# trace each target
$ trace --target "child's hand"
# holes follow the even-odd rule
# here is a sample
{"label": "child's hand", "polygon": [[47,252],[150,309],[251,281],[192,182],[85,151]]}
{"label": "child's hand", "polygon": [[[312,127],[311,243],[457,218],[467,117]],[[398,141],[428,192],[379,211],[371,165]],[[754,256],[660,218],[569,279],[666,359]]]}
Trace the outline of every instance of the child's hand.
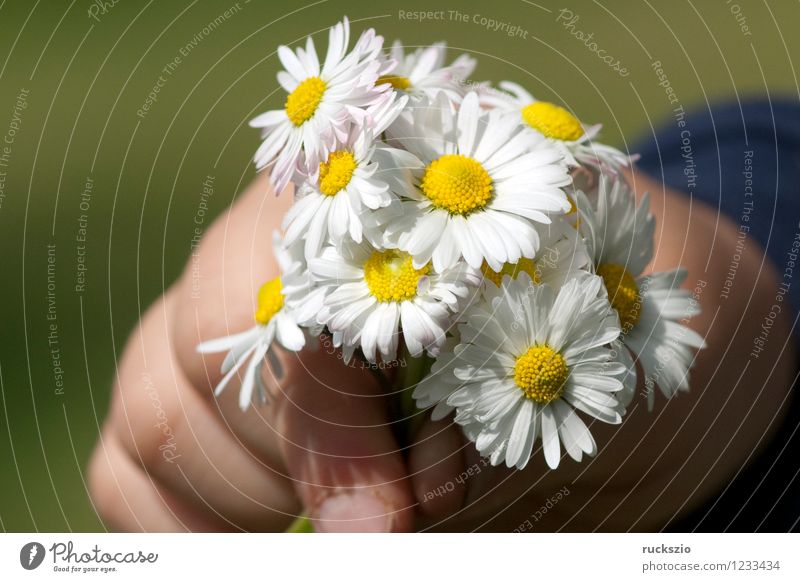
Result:
{"label": "child's hand", "polygon": [[747,352],[776,289],[776,271],[763,263],[761,250],[749,245],[742,253],[736,285],[753,292],[735,294],[721,309],[716,293],[725,280],[730,257],[737,253],[737,227],[711,209],[636,175],[636,191],[650,190],[658,221],[656,269],[682,263],[689,269],[689,284],[702,280],[706,290],[699,298],[704,313],[690,323],[708,342],[692,372],[692,391],[670,401],[655,415],[649,415],[639,394],[620,427],[595,423],[591,429],[601,447],[595,459],[562,462],[558,471],[548,471],[539,450],[523,472],[488,467],[465,442],[450,418],[436,424],[426,420],[409,450],[402,451],[393,437],[386,400],[370,372],[346,366],[325,348],[282,356],[286,375],[278,386],[265,366],[265,382],[274,397],[270,403],[239,411],[237,382],[232,382],[218,399],[213,396],[223,355],[202,356],[195,351],[199,342],[251,328],[259,285],[277,275],[270,240],[292,200],[290,191],[275,198],[262,175],[230,210],[211,227],[180,279],[148,311],[129,341],[120,365],[110,413],[91,463],[90,486],[97,509],[111,527],[121,530],[284,530],[300,512],[308,511],[318,531],[401,531],[431,527],[458,530],[655,530],[717,493],[776,427],[793,372],[789,329],[784,315],[776,321],[767,350],[748,365]]}

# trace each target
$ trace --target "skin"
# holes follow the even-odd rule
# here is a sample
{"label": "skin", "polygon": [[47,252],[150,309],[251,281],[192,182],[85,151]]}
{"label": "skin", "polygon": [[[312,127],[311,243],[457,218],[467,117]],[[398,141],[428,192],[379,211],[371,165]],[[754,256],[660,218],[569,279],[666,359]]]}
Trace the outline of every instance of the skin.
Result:
{"label": "skin", "polygon": [[752,238],[747,241],[728,300],[718,298],[736,247],[737,226],[717,212],[634,171],[627,175],[638,194],[648,190],[658,223],[653,270],[669,270],[680,264],[688,268],[687,289],[706,281],[699,300],[704,312],[689,325],[705,337],[709,347],[701,351],[691,375],[692,391],[667,401],[658,392],[654,412],[648,414],[643,396],[637,394],[622,425],[589,424],[600,451],[580,464],[564,457],[558,470],[549,472],[539,449],[523,472],[485,466],[449,419],[423,423],[411,447],[401,452],[391,430],[386,398],[370,373],[344,365],[325,349],[280,355],[286,375],[278,382],[265,366],[265,381],[273,397],[243,413],[237,407],[238,386],[231,384],[218,399],[212,395],[224,354],[200,356],[194,348],[200,342],[251,327],[258,287],[278,272],[271,250],[271,236],[291,202],[291,195],[271,196],[265,175],[260,175],[240,198],[208,231],[200,246],[201,291],[192,295],[192,265],[146,313],[130,338],[118,368],[110,411],[89,466],[90,491],[96,508],[111,529],[125,531],[283,531],[301,511],[309,513],[318,531],[409,531],[413,530],[490,531],[654,531],[712,498],[765,445],[781,421],[794,371],[794,353],[785,311],[774,324],[765,349],[756,360],[747,357],[775,296],[778,276]]}

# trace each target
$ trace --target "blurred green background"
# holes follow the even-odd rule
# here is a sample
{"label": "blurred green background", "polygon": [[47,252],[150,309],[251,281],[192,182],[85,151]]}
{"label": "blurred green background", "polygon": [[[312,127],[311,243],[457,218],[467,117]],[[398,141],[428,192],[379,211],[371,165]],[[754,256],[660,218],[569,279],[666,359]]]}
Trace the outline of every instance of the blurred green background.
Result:
{"label": "blurred green background", "polygon": [[[102,529],[85,490],[85,466],[106,411],[117,357],[141,311],[175,279],[188,255],[204,178],[215,176],[215,191],[205,224],[232,202],[254,172],[250,160],[259,138],[245,123],[258,112],[282,106],[284,97],[274,78],[279,66],[273,50],[314,33],[319,50],[326,45],[325,29],[346,13],[357,31],[372,25],[389,40],[400,38],[408,47],[441,40],[480,59],[474,80],[515,80],[541,98],[566,104],[586,122],[603,122],[605,140],[621,147],[666,118],[672,108],[651,64],[660,60],[681,105],[687,108],[734,95],[799,94],[793,60],[800,55],[800,41],[791,26],[800,21],[800,5],[795,2],[730,2],[542,0],[448,1],[321,0],[316,2],[202,1],[62,1],[0,0],[0,224],[0,530],[79,531]],[[571,32],[582,31],[630,72],[626,77],[615,72]],[[421,22],[406,18],[408,11],[444,11],[443,19]],[[557,19],[562,8],[579,17],[568,30]],[[140,111],[161,75],[161,88],[148,111]],[[481,23],[484,17],[508,25],[495,31]]]}

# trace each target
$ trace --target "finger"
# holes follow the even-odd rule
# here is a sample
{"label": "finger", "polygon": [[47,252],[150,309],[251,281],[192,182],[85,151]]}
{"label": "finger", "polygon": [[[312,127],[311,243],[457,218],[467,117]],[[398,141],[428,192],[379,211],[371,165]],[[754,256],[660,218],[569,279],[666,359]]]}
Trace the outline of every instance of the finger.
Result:
{"label": "finger", "polygon": [[182,522],[171,510],[157,490],[154,484],[123,450],[116,437],[101,436],[101,440],[96,447],[89,464],[89,480],[92,502],[104,521],[112,530],[123,531],[165,532],[187,530]]}
{"label": "finger", "polygon": [[[283,445],[287,466],[295,481],[295,487],[312,519],[317,531],[360,531],[371,532],[408,531],[412,526],[414,503],[402,456],[393,437],[387,417],[387,401],[374,380],[362,370],[348,366],[324,349],[297,354],[301,365],[291,366],[282,385],[283,395],[276,403],[279,425],[284,436]],[[327,370],[324,380],[314,375],[313,370]]]}
{"label": "finger", "polygon": [[258,287],[279,274],[272,248],[272,232],[279,228],[282,215],[292,202],[292,191],[286,191],[276,198],[270,189],[266,173],[261,173],[232,206],[212,224],[193,253],[185,271],[175,288],[176,299],[172,331],[175,341],[175,352],[183,374],[219,415],[228,429],[269,464],[276,466],[281,462],[269,408],[251,407],[243,414],[238,407],[238,391],[235,382],[216,399],[212,393],[222,376],[220,369],[225,353],[200,355],[195,347],[203,341],[245,331],[253,326]]}
{"label": "finger", "polygon": [[475,467],[466,467],[463,453],[464,443],[460,430],[450,421],[445,420],[437,421],[427,420],[420,429],[410,453],[408,462],[413,491],[421,512],[427,516],[436,519],[450,515],[461,508],[466,494],[467,481],[475,471]]}
{"label": "finger", "polygon": [[154,305],[143,317],[140,330],[134,334],[120,366],[118,389],[110,417],[118,437],[132,459],[160,484],[178,497],[200,510],[247,529],[283,529],[298,512],[298,504],[290,484],[280,471],[268,465],[241,444],[223,425],[208,405],[189,384],[172,356],[168,326],[171,298],[170,294]]}
{"label": "finger", "polygon": [[169,532],[180,531],[219,531],[227,528],[225,522],[198,512],[162,488],[137,465],[133,461],[113,434],[106,430],[102,435],[89,463],[88,474],[92,503],[105,524],[115,531]]}

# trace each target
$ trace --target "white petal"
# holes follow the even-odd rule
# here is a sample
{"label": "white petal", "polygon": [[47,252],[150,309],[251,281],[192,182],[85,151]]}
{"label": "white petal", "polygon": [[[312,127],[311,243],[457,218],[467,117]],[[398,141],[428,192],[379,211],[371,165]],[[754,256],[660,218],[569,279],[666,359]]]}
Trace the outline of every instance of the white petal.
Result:
{"label": "white petal", "polygon": [[290,316],[284,313],[279,313],[276,317],[276,340],[286,349],[292,351],[300,351],[305,345],[305,337],[303,332],[300,328]]}
{"label": "white petal", "polygon": [[522,465],[520,468],[524,467],[528,459],[522,459],[521,456],[531,439],[532,419],[534,408],[533,402],[526,398],[516,412],[516,416],[507,447],[506,456],[506,465],[510,467]]}
{"label": "white petal", "polygon": [[196,350],[201,353],[215,353],[229,350],[236,345],[244,341],[253,339],[258,335],[259,329],[257,325],[247,331],[223,337],[210,340],[203,342],[196,347]]}
{"label": "white petal", "polygon": [[541,413],[542,429],[542,442],[546,461],[548,466],[552,469],[556,469],[559,465],[561,456],[557,422],[552,410],[549,406],[544,406]]}

